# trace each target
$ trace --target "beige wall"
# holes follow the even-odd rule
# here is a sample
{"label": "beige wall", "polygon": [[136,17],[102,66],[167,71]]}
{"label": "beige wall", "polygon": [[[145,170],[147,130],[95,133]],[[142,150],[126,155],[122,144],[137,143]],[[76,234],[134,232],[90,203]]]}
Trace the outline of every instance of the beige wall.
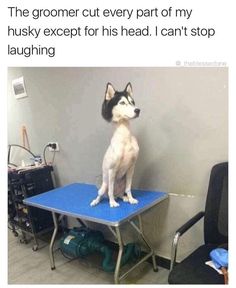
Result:
{"label": "beige wall", "polygon": [[[136,102],[141,110],[140,118],[133,121],[132,128],[138,139],[140,147],[140,156],[137,163],[133,184],[134,187],[158,190],[170,193],[169,199],[144,215],[144,225],[146,234],[150,237],[158,255],[169,257],[172,237],[176,228],[197,211],[204,208],[210,169],[215,163],[228,160],[228,68],[182,68],[9,68],[8,119],[8,143],[20,143],[20,125],[26,125],[30,140],[32,152],[42,153],[44,145],[49,141],[58,141],[60,145],[60,152],[56,155],[55,166],[59,185],[77,182],[97,183],[101,170],[102,159],[112,133],[112,127],[102,119],[100,114],[106,82],[112,82],[117,89],[123,89],[128,81],[132,83]],[[180,248],[179,259],[203,241],[201,223],[183,237]],[[30,97],[19,100],[14,99],[11,89],[11,80],[24,75],[27,92]]]}

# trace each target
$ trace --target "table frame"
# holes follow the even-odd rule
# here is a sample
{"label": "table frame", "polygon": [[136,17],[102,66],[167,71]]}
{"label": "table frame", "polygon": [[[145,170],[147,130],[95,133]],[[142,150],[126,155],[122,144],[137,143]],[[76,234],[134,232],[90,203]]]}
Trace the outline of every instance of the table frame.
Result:
{"label": "table frame", "polygon": [[[127,275],[142,263],[148,259],[148,258],[152,257],[152,261],[153,269],[157,273],[158,269],[156,262],[155,254],[153,249],[150,243],[144,234],[143,229],[141,214],[138,214],[140,215],[134,216],[134,218],[127,221],[136,231],[141,237],[146,246],[149,250],[149,252],[144,256],[128,270],[124,273],[122,274],[120,273],[122,254],[123,254],[124,244],[122,237],[122,234],[120,229],[120,225],[115,227],[111,226],[107,226],[113,235],[114,235],[118,242],[119,248],[115,270],[114,275],[114,283],[119,285],[120,281],[120,280],[124,279]],[[57,216],[55,212],[52,212],[52,214],[54,225],[54,230],[51,239],[49,247],[49,253],[51,269],[52,270],[56,269],[54,256],[54,252],[53,250],[57,233],[58,231],[58,223]],[[138,226],[134,221],[135,216],[136,217],[138,218]]]}
{"label": "table frame", "polygon": [[[84,213],[83,215],[82,211],[74,212],[67,209],[63,210],[60,206],[58,208],[55,204],[50,206],[47,201],[43,205],[43,202],[35,201],[30,198],[24,200],[25,204],[47,210],[51,212],[53,220],[54,225],[54,229],[52,234],[50,243],[49,248],[49,252],[50,264],[52,271],[56,268],[55,264],[54,253],[54,246],[59,226],[58,221],[57,215],[63,215],[72,217],[77,219],[80,223],[84,224],[84,221],[87,221],[102,224],[108,227],[110,231],[114,236],[118,243],[119,249],[115,267],[114,276],[114,283],[119,284],[122,279],[123,279],[132,271],[138,266],[149,258],[152,257],[152,265],[154,271],[158,271],[154,249],[147,238],[144,233],[142,222],[142,217],[143,213],[156,205],[161,202],[165,199],[168,198],[168,194],[162,192],[161,196],[153,201],[130,214],[131,215],[127,214],[127,217],[120,218],[120,220],[110,220],[98,218],[94,216]],[[121,227],[124,223],[128,223],[136,231],[143,241],[148,249],[148,252],[139,259],[132,267],[122,274],[121,271],[121,261],[124,248],[124,243],[122,238]],[[93,193],[93,185],[88,186],[90,192]],[[55,193],[56,189],[45,193]],[[110,208],[113,209],[122,209],[120,208]],[[71,184],[74,190],[76,188]],[[42,193],[39,197],[43,197]],[[88,185],[86,184],[77,184],[82,185]],[[70,185],[66,188],[68,189]],[[142,191],[140,189],[139,193]]]}

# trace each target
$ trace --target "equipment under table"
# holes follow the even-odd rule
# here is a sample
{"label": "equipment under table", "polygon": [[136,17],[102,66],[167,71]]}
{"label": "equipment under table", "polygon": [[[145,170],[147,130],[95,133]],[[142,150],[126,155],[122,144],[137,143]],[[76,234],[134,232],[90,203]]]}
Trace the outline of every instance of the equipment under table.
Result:
{"label": "equipment under table", "polygon": [[[120,207],[110,208],[108,198],[104,198],[97,206],[91,207],[90,203],[97,195],[97,187],[94,185],[78,183],[75,183],[62,187],[31,197],[25,199],[24,203],[28,205],[51,211],[53,216],[54,228],[49,248],[49,253],[51,266],[51,270],[55,269],[54,253],[53,248],[58,229],[58,222],[56,213],[76,218],[82,220],[89,221],[106,225],[116,238],[119,245],[119,250],[116,262],[116,266],[114,274],[114,282],[117,284],[130,272],[140,264],[151,257],[154,271],[158,271],[154,251],[143,231],[141,215],[145,211],[159,203],[168,197],[168,194],[164,192],[149,191],[143,190],[132,190],[132,196],[138,200],[138,204],[131,204],[127,202],[123,202],[121,199],[117,200],[120,205]],[[130,223],[132,227],[136,230],[141,237],[148,248],[149,252],[144,256],[126,272],[124,274],[120,275],[121,260],[124,246],[122,238],[122,234],[120,228],[123,223]],[[138,224],[133,220],[137,217],[138,219]]]}

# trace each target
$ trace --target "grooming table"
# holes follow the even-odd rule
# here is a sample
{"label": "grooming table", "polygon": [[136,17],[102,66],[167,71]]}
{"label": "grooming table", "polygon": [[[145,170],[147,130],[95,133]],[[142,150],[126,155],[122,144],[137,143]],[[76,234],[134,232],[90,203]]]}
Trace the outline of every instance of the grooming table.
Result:
{"label": "grooming table", "polygon": [[[154,251],[152,248],[143,232],[141,214],[168,197],[168,193],[142,190],[132,190],[132,196],[139,201],[138,204],[131,204],[120,199],[116,200],[120,203],[119,207],[110,208],[108,198],[104,197],[100,203],[93,207],[90,206],[90,202],[97,197],[97,186],[88,184],[75,183],[62,187],[31,197],[25,199],[24,203],[28,205],[51,211],[54,223],[54,229],[49,248],[49,253],[51,266],[51,270],[55,269],[55,265],[53,248],[58,228],[58,223],[56,214],[61,214],[82,220],[89,221],[106,225],[117,239],[119,245],[119,249],[114,276],[114,281],[116,284],[135,268],[150,257],[152,257],[153,269],[157,272],[157,268]],[[120,229],[121,225],[126,222],[130,223],[132,227],[136,230],[143,240],[150,252],[145,255],[139,262],[135,264],[126,272],[122,275],[120,275],[121,258],[124,246]],[[133,221],[136,216],[138,219],[138,225]]]}

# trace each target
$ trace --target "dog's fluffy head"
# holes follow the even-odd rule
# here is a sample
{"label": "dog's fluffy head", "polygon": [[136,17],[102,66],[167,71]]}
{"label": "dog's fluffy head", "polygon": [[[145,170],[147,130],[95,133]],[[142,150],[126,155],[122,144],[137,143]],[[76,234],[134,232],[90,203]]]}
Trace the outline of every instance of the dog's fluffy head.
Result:
{"label": "dog's fluffy head", "polygon": [[140,110],[135,105],[135,103],[132,96],[132,87],[130,83],[127,84],[125,89],[123,90],[125,91],[116,91],[111,83],[108,83],[106,88],[105,97],[102,107],[102,115],[106,121],[118,122],[122,120],[127,120],[135,118],[139,116]]}

